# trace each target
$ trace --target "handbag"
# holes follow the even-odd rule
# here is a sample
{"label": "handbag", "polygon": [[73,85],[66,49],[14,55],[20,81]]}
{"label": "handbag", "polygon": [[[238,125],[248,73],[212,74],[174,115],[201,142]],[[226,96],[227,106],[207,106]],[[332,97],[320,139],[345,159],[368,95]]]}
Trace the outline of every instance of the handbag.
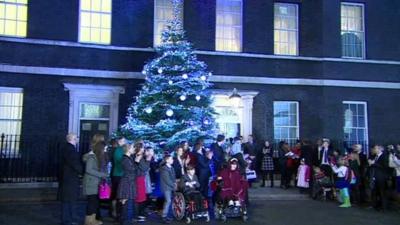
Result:
{"label": "handbag", "polygon": [[111,195],[111,185],[104,179],[100,182],[99,187],[98,193],[99,195],[99,199],[106,200],[106,199],[110,199]]}

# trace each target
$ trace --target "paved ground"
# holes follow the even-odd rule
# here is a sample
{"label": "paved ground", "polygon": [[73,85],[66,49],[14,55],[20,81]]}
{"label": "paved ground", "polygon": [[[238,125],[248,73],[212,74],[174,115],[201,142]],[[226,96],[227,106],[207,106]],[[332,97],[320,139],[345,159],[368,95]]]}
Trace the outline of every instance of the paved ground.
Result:
{"label": "paved ground", "polygon": [[[338,208],[336,203],[330,202],[324,202],[309,200],[286,201],[266,200],[253,200],[249,210],[249,220],[247,223],[253,225],[293,225],[350,225],[354,224],[369,225],[398,225],[400,221],[400,212],[394,210],[383,213],[374,210],[355,207],[347,209]],[[59,204],[55,202],[48,203],[0,203],[0,225],[55,225],[59,224],[60,208]],[[153,216],[149,221],[143,224],[160,224],[158,217]],[[230,219],[228,224],[244,224],[238,219]],[[112,225],[111,220],[106,218],[104,225]],[[81,208],[82,218],[84,210],[84,203],[82,203]],[[221,222],[211,221],[210,224],[224,224]],[[196,221],[192,224],[204,224],[204,222]],[[171,224],[182,224],[182,222],[174,222]]]}

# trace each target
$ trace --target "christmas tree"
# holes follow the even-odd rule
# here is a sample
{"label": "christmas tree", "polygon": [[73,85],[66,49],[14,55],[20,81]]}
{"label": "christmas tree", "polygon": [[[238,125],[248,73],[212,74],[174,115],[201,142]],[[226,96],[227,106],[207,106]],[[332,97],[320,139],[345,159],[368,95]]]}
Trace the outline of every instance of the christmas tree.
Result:
{"label": "christmas tree", "polygon": [[157,57],[145,65],[142,72],[146,77],[143,85],[136,100],[128,109],[127,123],[123,125],[121,130],[123,135],[129,139],[135,139],[139,138],[152,144],[157,148],[164,143],[169,147],[175,146],[181,141],[186,140],[192,143],[199,138],[210,138],[216,135],[214,115],[216,114],[214,110],[211,106],[212,101],[209,89],[212,85],[208,80],[212,74],[207,71],[207,65],[203,62],[197,60],[196,54],[194,54],[192,44],[186,40],[184,31],[181,23],[178,18],[181,8],[182,0],[172,0],[174,8],[174,19],[169,21],[165,29],[162,34],[162,43],[156,49]]}

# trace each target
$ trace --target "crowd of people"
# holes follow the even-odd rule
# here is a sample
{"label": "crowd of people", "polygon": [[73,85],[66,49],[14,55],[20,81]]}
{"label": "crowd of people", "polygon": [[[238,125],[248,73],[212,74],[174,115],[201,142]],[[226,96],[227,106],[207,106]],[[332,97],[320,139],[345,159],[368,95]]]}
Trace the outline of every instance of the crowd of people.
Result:
{"label": "crowd of people", "polygon": [[[82,192],[87,201],[85,225],[102,225],[100,206],[101,199],[100,187],[108,183],[111,187],[111,193],[108,199],[110,206],[110,215],[121,224],[132,224],[133,221],[144,222],[151,206],[151,201],[155,196],[162,200],[162,206],[160,211],[162,223],[171,223],[171,204],[173,195],[177,191],[182,192],[186,198],[193,201],[198,209],[204,207],[204,199],[210,206],[218,202],[224,202],[228,204],[244,204],[247,199],[247,192],[248,184],[246,178],[246,168],[248,164],[242,147],[241,138],[237,137],[233,141],[228,150],[225,144],[225,138],[222,134],[217,137],[216,142],[205,148],[204,139],[198,139],[192,148],[187,141],[183,141],[172,149],[165,148],[161,155],[157,155],[152,147],[146,145],[143,140],[128,141],[123,137],[118,137],[107,144],[103,135],[94,135],[90,145],[90,151],[84,154],[79,152],[77,148],[78,140],[76,134],[68,134],[66,138],[67,142],[62,151],[62,175],[60,179],[60,195],[62,203],[62,223],[70,225],[78,221],[76,209],[76,203],[80,195],[79,191],[80,179],[82,178]],[[223,185],[218,192],[210,187],[212,182]],[[255,154],[248,157],[255,160]]]}
{"label": "crowd of people", "polygon": [[[387,210],[388,206],[389,193],[400,193],[400,144],[385,147],[378,144],[374,145],[369,149],[363,149],[362,144],[354,144],[349,146],[345,142],[342,148],[338,147],[334,148],[329,139],[324,138],[319,140],[314,144],[309,141],[296,141],[292,148],[286,141],[280,141],[276,148],[273,148],[268,141],[265,141],[259,152],[259,170],[262,177],[262,187],[265,187],[265,180],[269,177],[270,183],[270,187],[274,187],[274,174],[279,171],[281,178],[280,187],[284,189],[292,188],[293,186],[298,187],[301,193],[309,193],[312,197],[316,197],[320,190],[327,191],[325,197],[333,200],[337,200],[342,203],[339,207],[351,207],[352,204],[364,205],[368,204],[375,209],[383,211]],[[339,195],[335,194],[339,191]]]}
{"label": "crowd of people", "polygon": [[[282,141],[275,145],[267,141],[256,143],[251,134],[244,144],[242,136],[226,140],[225,135],[218,135],[215,142],[206,146],[203,139],[198,139],[192,147],[187,141],[183,141],[172,149],[164,149],[161,155],[155,154],[154,149],[141,140],[128,141],[123,137],[118,137],[107,144],[104,136],[96,134],[92,139],[89,153],[80,153],[77,148],[78,140],[76,134],[67,134],[67,143],[62,150],[62,175],[60,179],[60,196],[62,203],[62,223],[70,225],[77,222],[76,203],[79,197],[79,185],[82,177],[82,191],[87,200],[85,225],[101,225],[99,186],[106,184],[111,185],[111,194],[108,198],[110,205],[110,215],[121,224],[130,224],[134,221],[145,222],[154,196],[162,198],[160,210],[162,223],[171,223],[171,202],[175,191],[179,190],[189,199],[193,200],[198,208],[202,208],[202,201],[207,200],[211,205],[218,201],[227,202],[248,202],[247,188],[255,185],[254,181],[261,180],[261,187],[265,187],[269,181],[270,188],[274,187],[274,178],[280,173],[280,188],[287,189],[295,186],[303,193],[315,194],[316,187],[329,188],[329,198],[338,200],[342,203],[339,207],[350,207],[352,203],[362,204],[371,200],[373,208],[386,210],[388,206],[388,188],[395,187],[400,194],[400,145],[384,147],[380,145],[373,145],[369,155],[365,154],[360,143],[344,149],[334,149],[328,139],[319,139],[315,145],[308,141],[298,141],[291,147],[287,142]],[[224,191],[217,195],[211,187],[212,182],[224,180]],[[257,175],[252,176],[251,170]],[[340,195],[336,195],[338,189]]]}

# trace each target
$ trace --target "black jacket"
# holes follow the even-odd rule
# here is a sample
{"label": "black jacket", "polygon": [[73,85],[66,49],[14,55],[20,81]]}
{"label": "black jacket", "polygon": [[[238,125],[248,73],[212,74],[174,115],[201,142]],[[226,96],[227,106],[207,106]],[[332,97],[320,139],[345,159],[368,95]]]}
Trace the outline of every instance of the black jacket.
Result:
{"label": "black jacket", "polygon": [[225,163],[225,153],[222,147],[217,144],[219,143],[213,143],[210,147],[210,148],[213,153],[213,157],[216,167],[217,170],[220,170],[223,166]]}
{"label": "black jacket", "polygon": [[381,183],[382,183],[386,182],[389,173],[388,172],[389,167],[388,166],[388,158],[387,154],[382,153],[376,160],[375,158],[375,163],[371,165],[371,176],[375,178],[376,182]]}
{"label": "black jacket", "polygon": [[59,193],[61,201],[76,201],[79,196],[79,190],[80,180],[79,176],[83,173],[83,166],[80,159],[80,155],[77,151],[75,146],[69,143],[63,145],[61,152],[61,168],[62,168],[59,187]]}

